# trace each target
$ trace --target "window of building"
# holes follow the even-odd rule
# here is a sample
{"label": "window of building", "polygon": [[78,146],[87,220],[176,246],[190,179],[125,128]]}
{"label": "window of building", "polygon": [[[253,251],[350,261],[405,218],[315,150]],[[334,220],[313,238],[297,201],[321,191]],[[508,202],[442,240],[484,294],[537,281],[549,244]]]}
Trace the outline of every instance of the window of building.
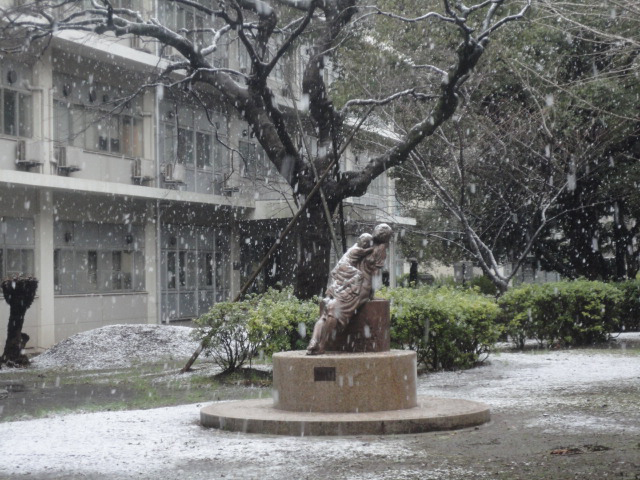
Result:
{"label": "window of building", "polygon": [[55,291],[60,294],[141,291],[145,290],[144,242],[142,226],[125,227],[121,225],[74,222],[59,222],[55,224],[54,277]]}
{"label": "window of building", "polygon": [[131,115],[111,113],[106,111],[75,105],[70,105],[60,101],[54,101],[55,120],[54,125],[54,140],[60,144],[76,146],[92,151],[105,152],[133,157],[139,157],[143,156],[142,143],[142,118]]}
{"label": "window of building", "polygon": [[24,137],[32,137],[32,98],[30,94],[7,88],[1,88],[0,90],[2,113],[0,120],[2,124],[1,131],[6,135]]}
{"label": "window of building", "polygon": [[114,104],[115,100],[125,95],[118,89],[104,85],[91,84],[87,81],[64,75],[55,74],[54,79],[54,117],[53,128],[54,140],[61,145],[69,145],[93,151],[110,153],[130,157],[143,157],[143,122],[141,114],[141,98],[136,98],[123,105]]}
{"label": "window of building", "polygon": [[193,317],[207,312],[214,302],[228,299],[230,286],[229,282],[230,272],[228,232],[202,227],[171,225],[164,225],[162,235],[162,269],[161,274],[163,318],[167,320]]}
{"label": "window of building", "polygon": [[259,144],[243,140],[239,140],[239,153],[242,164],[242,175],[247,178],[254,179],[263,179],[271,175],[272,171],[270,162],[268,159],[264,150]]}
{"label": "window of building", "polygon": [[195,8],[168,0],[159,0],[158,5],[160,22],[168,28],[177,32],[189,40],[198,48],[202,48],[211,44],[213,37],[211,30],[214,25],[213,19]]}
{"label": "window of building", "polygon": [[207,168],[211,168],[212,164],[212,137],[210,134],[201,132],[196,132],[196,144],[197,158],[196,164],[198,168],[203,169]]}
{"label": "window of building", "polygon": [[226,138],[225,125],[220,115],[214,115],[214,125],[209,119],[204,111],[198,107],[166,101],[161,103],[161,111],[162,159],[163,163],[179,163],[191,168],[195,167],[200,170],[215,170],[218,174],[227,168],[225,159],[228,155],[227,150],[216,141],[216,137],[224,142]]}
{"label": "window of building", "polygon": [[28,275],[35,275],[34,247],[34,235],[35,233],[33,221],[31,219],[0,217],[0,278],[11,276]]}

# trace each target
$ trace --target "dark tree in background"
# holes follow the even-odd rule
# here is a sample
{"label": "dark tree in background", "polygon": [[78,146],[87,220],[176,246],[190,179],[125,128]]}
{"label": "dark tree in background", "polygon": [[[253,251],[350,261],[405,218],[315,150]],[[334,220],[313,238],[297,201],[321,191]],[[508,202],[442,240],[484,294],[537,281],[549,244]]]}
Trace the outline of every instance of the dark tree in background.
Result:
{"label": "dark tree in background", "polygon": [[1,284],[2,291],[5,299],[10,307],[10,314],[8,323],[6,343],[3,354],[0,360],[0,365],[5,364],[9,366],[25,366],[29,364],[29,360],[22,352],[29,338],[26,334],[22,333],[22,329],[26,312],[33,302],[37,290],[38,280],[33,277],[28,276],[26,277],[16,277],[4,279]]}
{"label": "dark tree in background", "polygon": [[[454,121],[442,126],[429,143],[417,148],[413,159],[398,168],[399,190],[416,210],[414,216],[425,219],[422,230],[431,236],[427,249],[439,246],[438,237],[450,239],[448,251],[475,262],[502,292],[522,265],[559,272],[563,277],[608,280],[635,278],[640,266],[640,133],[640,82],[640,12],[637,1],[601,2],[586,0],[570,3],[551,1],[538,1],[526,23],[502,32],[463,91],[469,101],[455,112]],[[500,270],[505,263],[512,266],[511,270]]]}

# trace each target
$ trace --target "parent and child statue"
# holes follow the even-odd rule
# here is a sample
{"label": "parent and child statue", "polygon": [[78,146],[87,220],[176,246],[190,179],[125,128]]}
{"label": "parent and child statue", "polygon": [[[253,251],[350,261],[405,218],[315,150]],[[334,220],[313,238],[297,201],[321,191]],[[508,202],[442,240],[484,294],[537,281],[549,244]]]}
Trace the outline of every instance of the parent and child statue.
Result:
{"label": "parent and child statue", "polygon": [[315,325],[312,338],[307,348],[307,355],[324,354],[326,344],[336,327],[343,330],[360,307],[373,298],[375,292],[374,285],[374,279],[379,273],[385,263],[388,245],[393,231],[388,225],[383,223],[376,226],[372,234],[364,233],[359,237],[357,241],[342,257],[330,273],[330,283],[325,296],[320,303],[320,313],[319,318]]}

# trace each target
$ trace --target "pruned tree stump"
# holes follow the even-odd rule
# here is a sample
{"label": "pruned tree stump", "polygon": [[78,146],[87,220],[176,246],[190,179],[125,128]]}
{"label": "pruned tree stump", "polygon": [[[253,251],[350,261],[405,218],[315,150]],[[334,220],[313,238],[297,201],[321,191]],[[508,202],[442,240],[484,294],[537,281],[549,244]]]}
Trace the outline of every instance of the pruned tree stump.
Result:
{"label": "pruned tree stump", "polygon": [[7,337],[3,354],[0,360],[0,365],[5,364],[12,367],[21,367],[30,364],[28,357],[22,353],[29,339],[27,334],[22,333],[22,329],[24,322],[25,313],[32,304],[37,290],[38,281],[35,277],[27,276],[19,276],[17,277],[7,278],[2,281],[1,286],[4,297],[10,308],[10,313],[7,331]]}

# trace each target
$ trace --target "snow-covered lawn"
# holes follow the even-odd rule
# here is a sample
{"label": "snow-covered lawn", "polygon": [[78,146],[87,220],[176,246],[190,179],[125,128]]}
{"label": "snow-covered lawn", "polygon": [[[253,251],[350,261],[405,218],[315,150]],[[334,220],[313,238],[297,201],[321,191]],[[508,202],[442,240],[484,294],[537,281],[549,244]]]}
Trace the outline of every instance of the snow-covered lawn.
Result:
{"label": "snow-covered lawn", "polygon": [[[425,448],[415,435],[382,437],[298,438],[238,434],[205,429],[199,425],[199,413],[202,403],[183,406],[145,410],[56,415],[49,418],[0,423],[0,441],[3,445],[0,460],[0,478],[191,479],[235,478],[240,479],[365,478],[388,479],[418,478],[423,479],[488,478],[477,469],[439,463],[421,464]],[[419,380],[419,393],[437,396],[473,399],[491,404],[493,414],[502,415],[525,412],[522,428],[534,428],[551,432],[564,429],[590,436],[604,428],[634,435],[640,434],[640,413],[637,404],[625,403],[638,398],[640,390],[640,353],[635,349],[552,351],[521,353],[504,352],[492,356],[490,365],[462,372],[447,372],[422,376]],[[54,365],[53,352],[34,363],[38,368]],[[610,396],[620,387],[636,395],[617,399]],[[626,334],[617,341],[640,341],[639,334]],[[479,428],[481,433],[499,427],[490,424]],[[141,355],[151,355],[138,346]]]}

